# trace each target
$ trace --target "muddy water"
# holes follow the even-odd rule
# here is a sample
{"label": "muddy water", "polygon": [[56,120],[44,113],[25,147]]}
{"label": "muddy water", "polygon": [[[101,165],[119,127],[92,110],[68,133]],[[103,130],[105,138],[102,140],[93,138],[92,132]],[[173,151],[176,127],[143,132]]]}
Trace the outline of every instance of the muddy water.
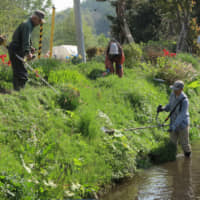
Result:
{"label": "muddy water", "polygon": [[133,181],[128,182],[125,184],[116,188],[106,196],[101,198],[101,200],[200,200],[200,141],[193,144],[192,158],[185,158],[182,154],[178,154],[176,161],[167,163],[162,165],[152,167],[151,169],[145,170],[139,173],[133,179]]}

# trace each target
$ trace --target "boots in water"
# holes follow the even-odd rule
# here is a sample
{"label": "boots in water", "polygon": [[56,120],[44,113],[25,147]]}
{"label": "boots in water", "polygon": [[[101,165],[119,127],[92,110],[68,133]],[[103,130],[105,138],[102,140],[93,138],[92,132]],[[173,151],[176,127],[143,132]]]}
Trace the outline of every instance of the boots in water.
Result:
{"label": "boots in water", "polygon": [[191,152],[184,152],[185,157],[188,157],[189,158],[191,154]]}

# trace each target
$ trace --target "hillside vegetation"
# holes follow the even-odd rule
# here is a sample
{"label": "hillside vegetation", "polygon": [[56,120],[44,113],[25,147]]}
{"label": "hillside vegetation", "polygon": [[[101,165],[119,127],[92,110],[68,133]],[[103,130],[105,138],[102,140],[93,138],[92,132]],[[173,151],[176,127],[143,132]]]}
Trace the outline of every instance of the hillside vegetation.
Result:
{"label": "hillside vegetation", "polygon": [[[168,134],[165,128],[159,128],[128,131],[124,129],[156,125],[156,109],[159,104],[164,104],[168,103],[169,87],[169,77],[165,74],[177,75],[176,70],[180,70],[175,67],[171,69],[165,69],[165,63],[177,63],[169,66],[178,66],[184,63],[186,71],[188,65],[198,73],[199,67],[198,59],[187,54],[179,55],[166,61],[166,57],[160,57],[158,63],[153,65],[147,62],[140,62],[126,67],[124,77],[120,79],[115,75],[101,77],[101,73],[104,69],[104,63],[92,61],[85,64],[79,64],[75,65],[54,60],[44,59],[35,62],[31,65],[58,90],[59,94],[47,87],[36,77],[34,73],[30,73],[30,79],[25,89],[18,92],[12,91],[8,93],[12,87],[11,81],[12,77],[11,68],[2,64],[0,81],[1,85],[0,108],[0,199],[76,199],[90,197],[97,197],[99,191],[107,185],[123,178],[132,176],[138,168],[151,166],[153,160],[157,163],[175,159],[175,155],[168,141]],[[197,86],[198,77],[196,76],[186,82],[186,91],[190,100],[191,127],[190,135],[191,139],[199,137],[197,125],[200,120],[198,107],[200,91]],[[154,81],[154,77],[162,76],[167,80],[163,83]],[[158,121],[163,122],[167,114],[161,113]],[[115,129],[114,134],[104,133],[105,128],[110,130]],[[129,57],[126,62],[130,64]]]}

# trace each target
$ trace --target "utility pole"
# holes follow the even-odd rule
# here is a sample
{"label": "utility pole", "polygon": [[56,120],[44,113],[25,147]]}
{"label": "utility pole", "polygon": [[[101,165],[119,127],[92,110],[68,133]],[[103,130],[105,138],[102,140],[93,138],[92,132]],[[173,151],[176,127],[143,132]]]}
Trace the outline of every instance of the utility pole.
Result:
{"label": "utility pole", "polygon": [[78,54],[82,56],[83,63],[84,62],[86,62],[86,57],[84,41],[83,31],[82,24],[81,13],[80,4],[80,0],[74,0],[74,9],[75,17],[76,31],[76,35],[78,46]]}
{"label": "utility pole", "polygon": [[49,57],[52,58],[53,46],[53,38],[54,34],[55,20],[55,6],[53,6],[52,9],[52,17],[51,30],[50,45],[50,52]]}

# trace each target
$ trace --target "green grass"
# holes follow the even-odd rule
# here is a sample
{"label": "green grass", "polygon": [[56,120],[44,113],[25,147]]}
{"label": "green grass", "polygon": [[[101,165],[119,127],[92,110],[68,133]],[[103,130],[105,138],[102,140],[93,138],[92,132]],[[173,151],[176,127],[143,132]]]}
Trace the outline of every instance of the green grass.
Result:
{"label": "green grass", "polygon": [[[56,95],[53,90],[45,86],[32,73],[29,82],[24,90],[0,95],[0,199],[60,199],[69,198],[74,199],[90,197],[94,197],[101,187],[116,180],[132,175],[138,167],[147,167],[151,164],[149,155],[165,155],[156,161],[162,162],[172,159],[174,154],[168,151],[168,133],[161,129],[147,129],[135,131],[124,131],[125,128],[155,125],[156,105],[168,103],[168,86],[153,82],[150,72],[146,72],[140,69],[125,69],[125,76],[121,79],[114,75],[100,78],[99,73],[105,66],[101,63],[91,62],[86,64],[72,65],[53,60],[41,60],[33,64],[52,85],[61,93]],[[199,117],[196,111],[199,100],[199,89],[187,91],[190,98],[191,125],[198,125]],[[0,76],[0,82],[5,84],[1,87],[10,88],[10,68],[6,76]],[[112,136],[101,131],[102,127],[118,130]],[[191,138],[199,137],[198,128],[191,128]],[[161,113],[159,118],[162,122],[167,114]]]}

